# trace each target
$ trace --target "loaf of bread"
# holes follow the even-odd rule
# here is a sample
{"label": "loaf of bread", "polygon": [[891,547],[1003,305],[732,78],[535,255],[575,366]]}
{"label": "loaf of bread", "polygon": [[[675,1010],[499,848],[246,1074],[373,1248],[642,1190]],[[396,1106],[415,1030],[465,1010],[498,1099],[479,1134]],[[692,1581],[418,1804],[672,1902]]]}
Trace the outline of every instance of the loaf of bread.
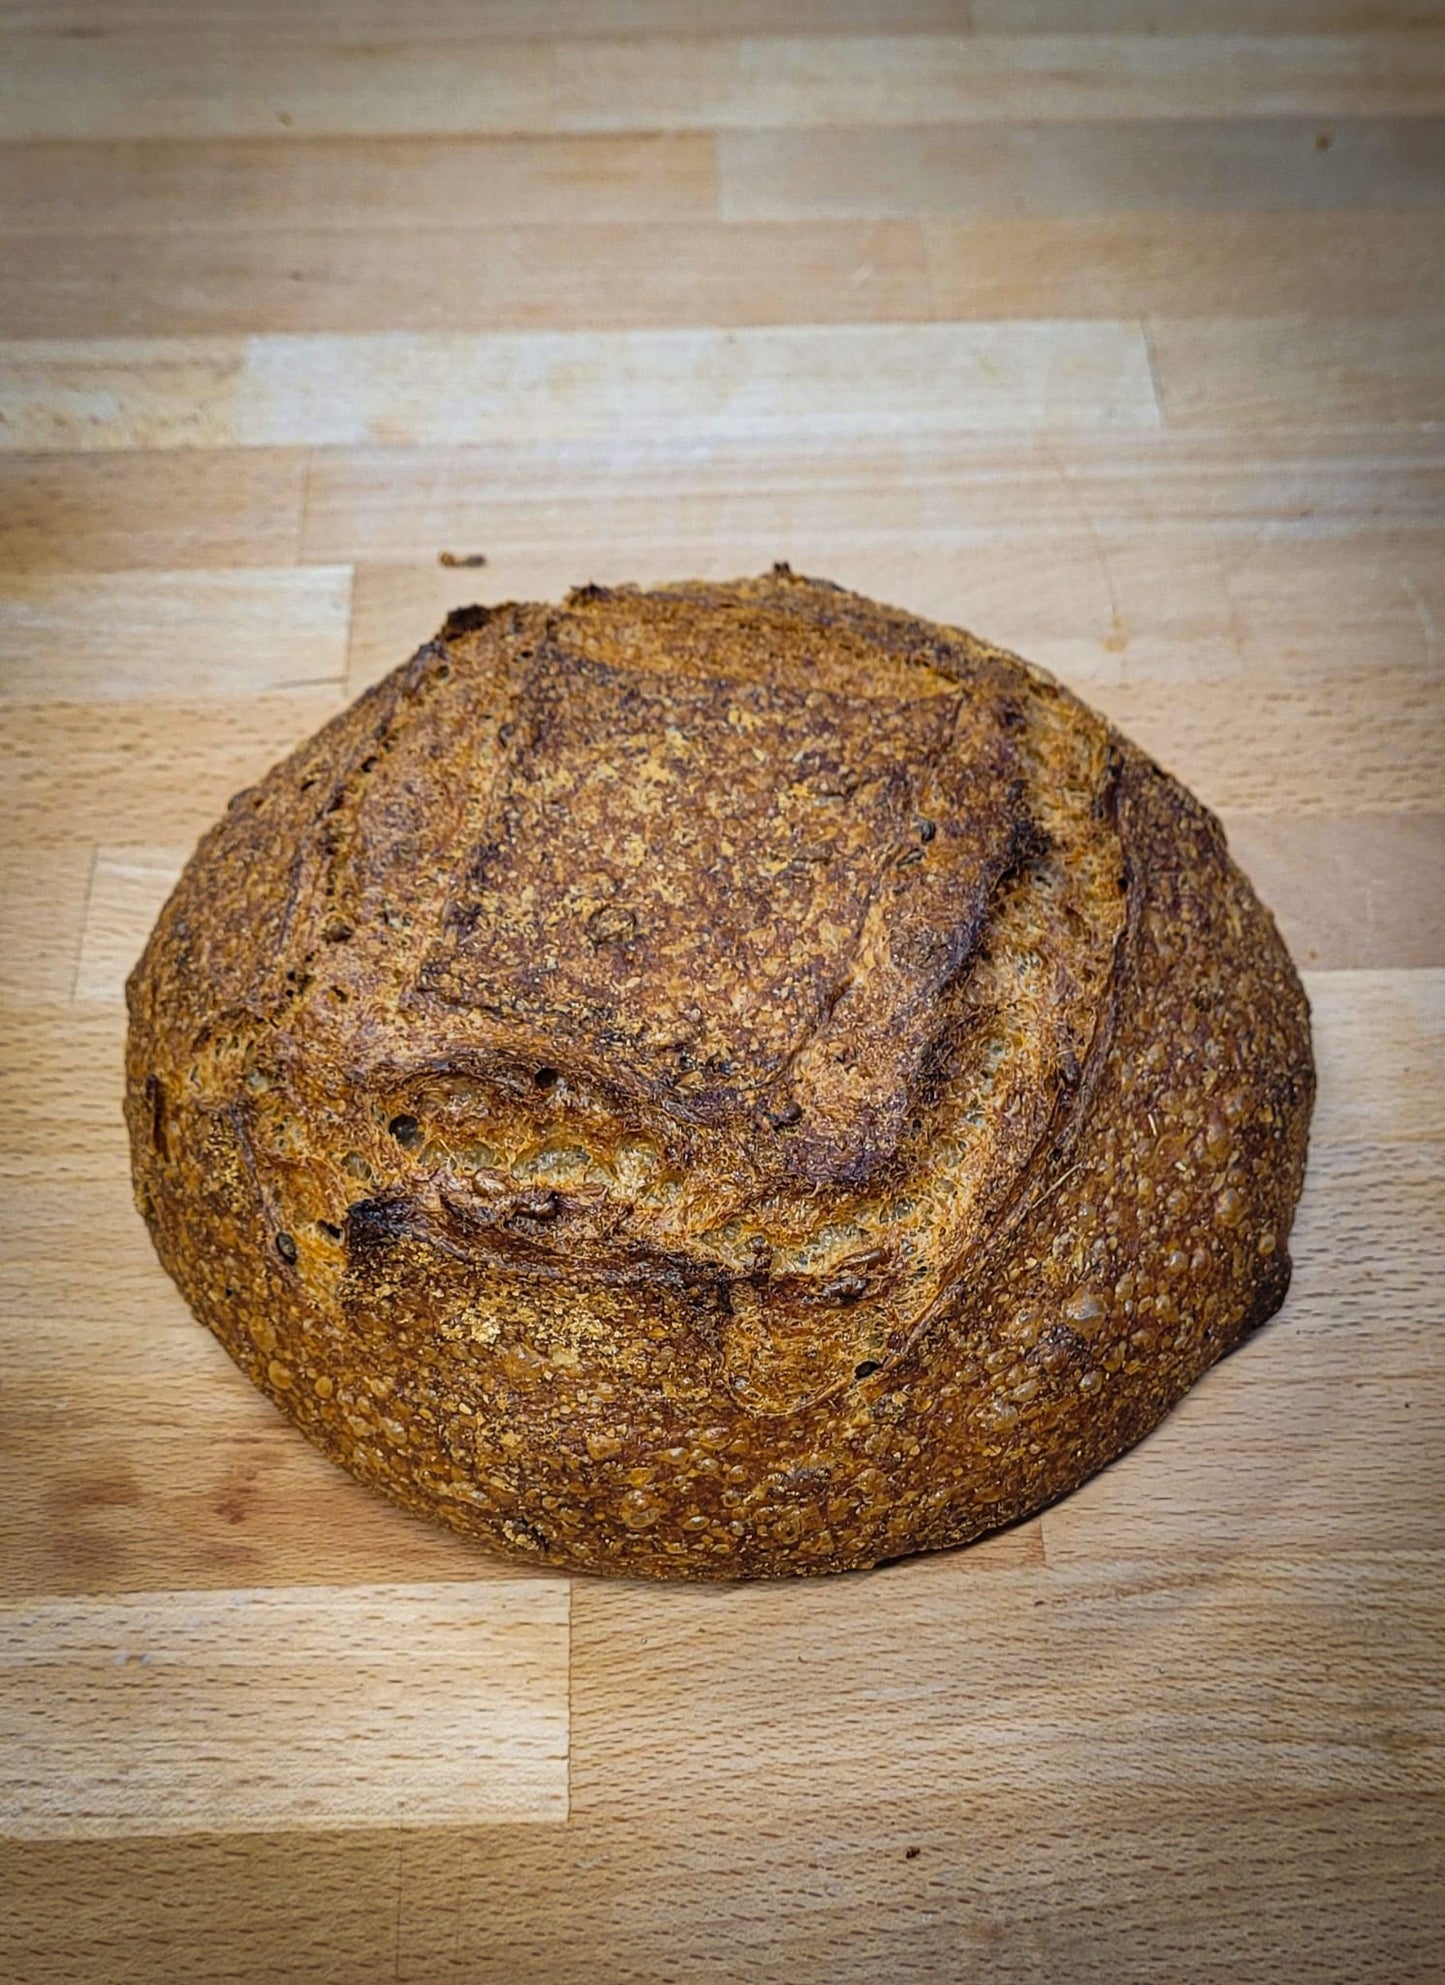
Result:
{"label": "loaf of bread", "polygon": [[129,983],[128,1112],[138,1201],[167,1270],[236,1361],[318,1446],[376,1489],[498,1551],[575,1570],[714,1579],[835,1571],[958,1544],[1039,1510],[1128,1448],[1283,1298],[1313,1090],[1307,1005],[1283,944],[1200,803],[1044,673],[973,637],[778,568],[759,581],[573,591],[564,604],[465,608],[423,649],[233,802],[188,865]]}

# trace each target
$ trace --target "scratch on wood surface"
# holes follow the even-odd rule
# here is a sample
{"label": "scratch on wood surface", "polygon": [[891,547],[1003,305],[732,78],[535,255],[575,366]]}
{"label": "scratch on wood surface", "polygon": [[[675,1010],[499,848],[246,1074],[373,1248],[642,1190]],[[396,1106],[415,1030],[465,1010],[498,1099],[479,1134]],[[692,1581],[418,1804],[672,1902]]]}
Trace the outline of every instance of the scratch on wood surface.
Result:
{"label": "scratch on wood surface", "polygon": [[[1087,533],[1108,598],[1110,611],[1110,632],[1100,641],[1105,651],[1125,656],[1128,646],[1128,624],[1122,612],[1114,575],[1095,520],[1081,493],[1069,473],[1068,466],[1059,450],[1045,437],[1040,438],[1040,447],[1053,466],[1061,487]],[[1120,659],[1117,678],[1122,682],[1129,677],[1128,661]]]}
{"label": "scratch on wood surface", "polygon": [[1425,640],[1425,662],[1433,666],[1437,658],[1438,648],[1438,633],[1433,614],[1427,602],[1408,573],[1401,573],[1400,578],[1401,586],[1412,603]]}

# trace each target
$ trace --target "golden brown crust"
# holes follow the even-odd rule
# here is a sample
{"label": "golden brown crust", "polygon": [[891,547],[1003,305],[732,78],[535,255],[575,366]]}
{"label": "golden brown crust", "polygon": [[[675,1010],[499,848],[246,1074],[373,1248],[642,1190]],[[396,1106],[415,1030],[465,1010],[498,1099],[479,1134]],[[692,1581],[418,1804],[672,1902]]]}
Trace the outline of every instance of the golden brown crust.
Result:
{"label": "golden brown crust", "polygon": [[1281,941],[1200,805],[1065,690],[999,649],[780,569],[753,582],[574,592],[563,606],[475,607],[234,803],[194,856],[132,977],[127,1101],[138,1199],[168,1270],[232,1355],[320,1446],[375,1487],[497,1549],[580,1569],[713,1579],[841,1569],[966,1540],[1052,1501],[1144,1434],[1211,1363],[1282,1301],[1313,1091],[1306,1002]]}

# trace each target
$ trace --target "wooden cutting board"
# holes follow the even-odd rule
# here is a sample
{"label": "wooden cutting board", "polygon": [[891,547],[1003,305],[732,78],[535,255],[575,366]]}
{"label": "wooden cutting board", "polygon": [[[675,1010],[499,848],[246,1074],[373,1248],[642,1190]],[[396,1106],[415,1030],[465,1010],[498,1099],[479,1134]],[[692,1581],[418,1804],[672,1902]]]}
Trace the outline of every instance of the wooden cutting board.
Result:
{"label": "wooden cutting board", "polygon": [[[0,4],[0,751],[0,1165],[4,1166],[0,1550],[0,1977],[18,1981],[454,1982],[1416,1980],[1445,1971],[1441,1655],[1445,723],[1442,719],[1445,40],[1426,1],[1228,0],[1197,18],[1178,0],[430,0],[122,0]],[[699,1590],[573,1580],[494,1562],[377,1501],[317,1456],[233,1368],[162,1276],[131,1203],[119,1106],[124,977],[187,851],[230,796],[471,599],[555,596],[570,583],[757,572],[776,558],[1008,642],[1098,703],[1214,806],[1307,973],[1321,1088],[1288,1306],[1138,1449],[1044,1517],[966,1551],[821,1583]]]}

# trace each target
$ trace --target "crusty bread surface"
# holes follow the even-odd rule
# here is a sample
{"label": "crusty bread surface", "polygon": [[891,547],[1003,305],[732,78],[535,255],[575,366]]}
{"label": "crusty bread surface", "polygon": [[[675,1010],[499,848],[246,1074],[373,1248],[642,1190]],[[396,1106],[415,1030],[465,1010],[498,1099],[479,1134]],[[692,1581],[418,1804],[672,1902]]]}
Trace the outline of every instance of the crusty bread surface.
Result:
{"label": "crusty bread surface", "polygon": [[168,1272],[237,1362],[323,1450],[373,1487],[497,1551],[577,1570],[713,1579],[841,1570],[960,1543],[1039,1510],[1143,1436],[1211,1364],[1281,1304],[1314,1088],[1306,1003],[1284,946],[1203,806],[1048,676],[995,647],[780,568],[758,581],[576,591],[562,604],[464,608],[416,655],[235,800],[192,858],[131,978],[126,1100],[137,1198]]}

